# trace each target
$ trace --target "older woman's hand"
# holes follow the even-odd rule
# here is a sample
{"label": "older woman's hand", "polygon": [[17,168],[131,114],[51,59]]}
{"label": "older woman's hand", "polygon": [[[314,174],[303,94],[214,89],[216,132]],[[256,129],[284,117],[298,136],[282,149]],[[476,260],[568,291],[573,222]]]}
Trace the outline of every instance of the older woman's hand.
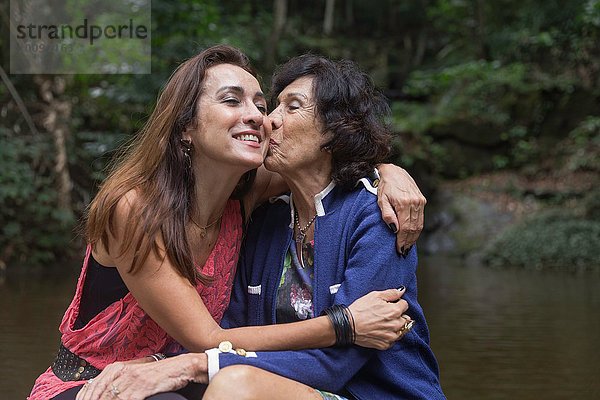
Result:
{"label": "older woman's hand", "polygon": [[77,400],[116,399],[125,400],[144,399],[154,394],[177,390],[186,386],[189,382],[208,383],[207,364],[207,356],[203,353],[191,353],[177,356],[156,362],[141,363],[137,361],[127,362],[119,362],[108,365],[97,377],[85,384],[76,397]]}
{"label": "older woman's hand", "polygon": [[383,291],[374,291],[358,299],[351,304],[349,308],[354,320],[355,326],[356,339],[355,344],[363,347],[374,348],[380,350],[386,350],[389,348],[407,332],[403,328],[411,318],[404,314],[408,308],[408,303],[400,297],[405,293],[404,287],[402,290],[396,289],[391,289]]}
{"label": "older woman's hand", "polygon": [[383,220],[387,223],[391,230],[397,233],[397,240],[396,244],[398,251],[405,256],[409,251],[411,246],[415,244],[423,228],[424,216],[424,208],[427,201],[412,178],[403,168],[390,164],[383,164],[378,167],[380,174],[380,182],[378,186],[378,203],[381,210]]}

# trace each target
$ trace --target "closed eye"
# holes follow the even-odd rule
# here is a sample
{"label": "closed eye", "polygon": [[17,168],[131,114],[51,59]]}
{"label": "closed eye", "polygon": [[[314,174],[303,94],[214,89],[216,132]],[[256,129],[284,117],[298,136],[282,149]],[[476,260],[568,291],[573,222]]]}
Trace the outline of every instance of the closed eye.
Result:
{"label": "closed eye", "polygon": [[293,111],[298,109],[301,108],[302,104],[301,102],[296,99],[291,99],[291,100],[287,102],[287,106],[288,110]]}
{"label": "closed eye", "polygon": [[267,113],[267,107],[265,105],[261,104],[256,104],[257,109],[263,114],[266,115]]}

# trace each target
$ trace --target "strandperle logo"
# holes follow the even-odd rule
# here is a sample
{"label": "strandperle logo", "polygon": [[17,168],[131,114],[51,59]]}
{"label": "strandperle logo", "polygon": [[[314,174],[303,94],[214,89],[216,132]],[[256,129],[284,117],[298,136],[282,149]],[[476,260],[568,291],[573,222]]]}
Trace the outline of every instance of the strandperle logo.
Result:
{"label": "strandperle logo", "polygon": [[89,25],[86,17],[82,24],[74,27],[70,25],[37,25],[33,24],[17,26],[17,39],[24,39],[89,39],[89,44],[93,45],[95,41],[102,38],[111,39],[133,38],[144,39],[148,37],[148,28],[144,25],[134,25],[133,20],[129,19],[128,24],[100,26],[96,25]]}
{"label": "strandperle logo", "polygon": [[88,0],[10,0],[10,73],[15,74],[146,74],[151,72],[151,0],[116,0],[110,1]]}

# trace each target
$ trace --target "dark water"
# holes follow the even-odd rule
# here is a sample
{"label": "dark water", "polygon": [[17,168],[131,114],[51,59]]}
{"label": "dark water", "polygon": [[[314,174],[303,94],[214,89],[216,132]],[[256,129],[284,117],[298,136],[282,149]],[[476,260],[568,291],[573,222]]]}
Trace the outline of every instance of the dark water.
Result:
{"label": "dark water", "polygon": [[[432,345],[440,364],[443,388],[449,399],[546,399],[600,399],[600,276],[573,275],[565,273],[491,269],[475,266],[463,266],[461,261],[443,258],[421,259],[419,295],[430,325]],[[0,399],[24,399],[37,376],[49,365],[58,346],[58,323],[72,296],[76,277],[69,273],[67,277],[32,280],[12,278],[0,285]]]}

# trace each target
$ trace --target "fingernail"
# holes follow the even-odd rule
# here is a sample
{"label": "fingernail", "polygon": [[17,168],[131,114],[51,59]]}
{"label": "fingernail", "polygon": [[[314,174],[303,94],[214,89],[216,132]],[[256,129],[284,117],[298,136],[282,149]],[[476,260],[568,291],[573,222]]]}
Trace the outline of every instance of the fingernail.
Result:
{"label": "fingernail", "polygon": [[406,258],[407,254],[407,250],[403,245],[400,249],[400,255],[404,258]]}
{"label": "fingernail", "polygon": [[405,248],[404,249],[402,255],[405,259],[407,257],[410,252],[412,248],[412,246]]}
{"label": "fingernail", "polygon": [[393,223],[389,224],[388,225],[389,228],[392,232],[397,233],[397,228],[395,224]]}
{"label": "fingernail", "polygon": [[403,286],[401,286],[396,290],[400,291],[404,291],[405,290],[405,286],[401,285]]}

